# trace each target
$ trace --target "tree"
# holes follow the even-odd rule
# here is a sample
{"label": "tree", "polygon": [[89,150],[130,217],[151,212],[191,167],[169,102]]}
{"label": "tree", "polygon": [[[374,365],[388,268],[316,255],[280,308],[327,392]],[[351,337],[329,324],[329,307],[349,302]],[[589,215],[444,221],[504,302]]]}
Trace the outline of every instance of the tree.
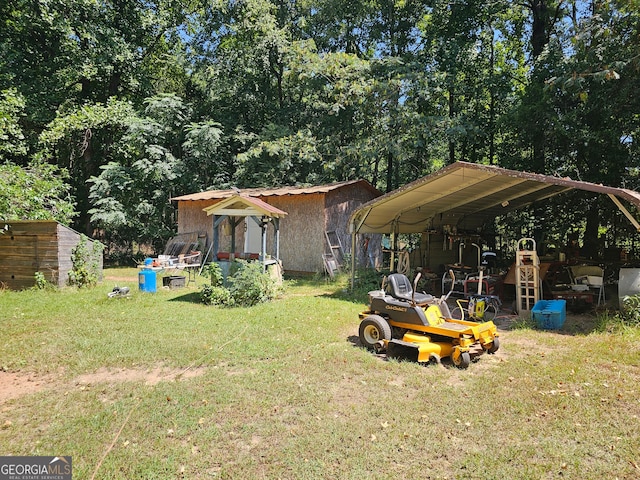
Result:
{"label": "tree", "polygon": [[[158,250],[162,249],[167,239],[174,234],[174,217],[169,198],[185,191],[199,190],[216,178],[215,170],[210,174],[209,169],[215,166],[214,154],[221,135],[217,125],[211,122],[197,123],[192,121],[193,109],[180,98],[173,95],[161,95],[146,99],[144,116],[127,116],[126,131],[114,146],[114,151],[118,152],[117,159],[100,166],[100,173],[89,178],[90,222],[104,231],[105,241],[108,245],[127,245],[130,249],[134,242],[152,245]],[[200,178],[199,173],[204,171],[206,178]]]}
{"label": "tree", "polygon": [[101,165],[120,156],[118,142],[122,137],[134,114],[132,106],[129,102],[111,99],[105,104],[88,104],[61,112],[47,127],[40,136],[40,150],[36,157],[60,165],[70,173],[71,193],[77,200],[77,206],[79,213],[76,223],[77,229],[90,235],[93,229],[89,220],[89,187],[86,180],[98,173]]}
{"label": "tree", "polygon": [[0,162],[7,160],[19,160],[24,158],[27,153],[27,147],[20,123],[20,120],[24,113],[25,102],[23,97],[17,93],[15,89],[0,91]]}
{"label": "tree", "polygon": [[66,172],[59,170],[56,166],[43,163],[34,162],[25,168],[10,162],[0,163],[0,218],[7,220],[13,219],[26,220],[55,220],[68,225],[75,215],[74,203],[69,193],[69,186],[64,182],[67,177]]}
{"label": "tree", "polygon": [[[625,185],[634,189],[638,187],[639,148],[635,140],[640,132],[637,121],[637,113],[640,109],[640,102],[634,92],[640,87],[640,41],[635,33],[640,25],[640,13],[625,2],[604,4],[593,2],[590,14],[574,20],[575,34],[571,37],[573,55],[557,65],[553,72],[555,76],[546,81],[553,110],[557,115],[552,122],[547,146],[550,152],[548,164],[551,169],[576,176],[583,180],[612,185]],[[587,209],[584,237],[585,250],[596,253],[599,247],[598,237],[602,233],[612,242],[613,225],[603,219],[616,218],[613,203],[591,199],[585,202]],[[599,228],[604,221],[604,232]]]}

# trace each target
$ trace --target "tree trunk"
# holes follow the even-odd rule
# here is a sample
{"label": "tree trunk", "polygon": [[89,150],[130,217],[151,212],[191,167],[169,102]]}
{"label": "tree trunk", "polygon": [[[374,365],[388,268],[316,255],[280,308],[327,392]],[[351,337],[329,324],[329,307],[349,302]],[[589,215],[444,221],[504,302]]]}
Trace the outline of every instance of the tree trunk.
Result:
{"label": "tree trunk", "polygon": [[393,153],[389,150],[387,153],[387,160],[386,191],[385,193],[391,192],[394,189],[393,184],[393,178],[394,162]]}
{"label": "tree trunk", "polygon": [[583,251],[582,255],[589,259],[595,259],[600,258],[598,234],[599,228],[599,216],[600,212],[598,206],[598,202],[594,201],[589,207],[586,216],[586,224],[583,242]]}
{"label": "tree trunk", "polygon": [[495,164],[495,92],[494,79],[495,57],[494,31],[490,25],[491,42],[490,45],[490,64],[489,73],[490,77],[489,90],[490,101],[489,108],[489,164],[491,165]]}
{"label": "tree trunk", "polygon": [[[540,66],[536,63],[548,43],[549,39],[548,33],[550,29],[547,0],[531,0],[530,7],[532,14],[532,32],[531,36],[532,50],[532,55],[534,62],[534,68],[530,88],[532,92],[530,99],[535,109],[535,103],[543,97],[545,77],[543,72],[540,71]],[[545,173],[546,162],[545,159],[545,150],[546,144],[544,118],[543,112],[537,111],[532,123],[532,171],[539,173]]]}
{"label": "tree trunk", "polygon": [[[453,121],[454,116],[455,112],[454,91],[453,86],[449,90],[448,107],[449,105],[449,118]],[[449,163],[455,163],[455,145],[454,141],[450,139],[449,142]]]}

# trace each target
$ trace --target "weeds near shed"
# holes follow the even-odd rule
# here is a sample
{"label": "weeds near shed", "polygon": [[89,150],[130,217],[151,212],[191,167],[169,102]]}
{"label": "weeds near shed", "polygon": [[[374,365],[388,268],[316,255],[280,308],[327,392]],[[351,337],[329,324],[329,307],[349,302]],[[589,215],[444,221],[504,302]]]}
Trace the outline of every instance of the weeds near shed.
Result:
{"label": "weeds near shed", "polygon": [[82,287],[93,287],[97,284],[99,277],[99,262],[102,255],[103,247],[99,242],[94,242],[91,251],[88,247],[88,237],[82,234],[80,240],[71,253],[72,268],[69,274],[69,284],[73,286]]}
{"label": "weeds near shed", "polygon": [[37,290],[42,290],[53,287],[53,285],[47,281],[45,274],[39,271],[37,271],[34,275],[35,279],[35,283],[33,288]]}
{"label": "weeds near shed", "polygon": [[636,333],[640,324],[640,295],[635,295],[631,296],[625,296],[622,301],[623,305],[622,310],[615,312],[605,311],[598,314],[596,327],[596,331],[606,333]]}

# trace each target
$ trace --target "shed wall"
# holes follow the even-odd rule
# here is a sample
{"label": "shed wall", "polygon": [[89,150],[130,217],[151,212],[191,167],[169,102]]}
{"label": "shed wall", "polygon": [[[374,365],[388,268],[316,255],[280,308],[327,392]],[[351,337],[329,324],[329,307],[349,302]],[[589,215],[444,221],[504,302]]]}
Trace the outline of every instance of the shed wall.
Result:
{"label": "shed wall", "polygon": [[[54,221],[2,221],[3,225],[7,223],[11,227],[9,231],[0,235],[0,283],[10,289],[15,290],[29,288],[35,285],[35,273],[40,272],[44,274],[47,281],[61,287],[67,284],[68,274],[72,267],[71,252],[81,239],[80,234]],[[99,269],[102,271],[102,262]],[[90,242],[89,248],[94,244]]]}
{"label": "shed wall", "polygon": [[[328,232],[335,231],[345,254],[351,254],[351,235],[349,231],[349,217],[361,205],[377,197],[373,192],[364,189],[344,187],[330,192],[326,195],[324,215],[324,230]],[[382,249],[381,244],[382,234],[370,234],[357,239],[360,243],[356,249],[357,253],[356,265],[363,267],[368,265],[373,266],[381,262]],[[330,253],[330,248],[323,231],[323,247],[325,252]]]}
{"label": "shed wall", "polygon": [[[322,255],[324,251],[324,192],[315,194],[297,195],[273,197],[268,198],[268,203],[288,213],[289,214],[280,220],[280,254],[284,270],[288,272],[303,272],[307,273],[320,272],[324,270]],[[268,236],[268,248],[272,249],[273,235]]]}
{"label": "shed wall", "polygon": [[183,234],[197,232],[200,234],[204,234],[210,237],[212,228],[212,217],[207,216],[206,212],[204,212],[204,208],[211,206],[214,202],[210,200],[199,200],[197,201],[182,201],[178,202],[178,217],[177,234]]}

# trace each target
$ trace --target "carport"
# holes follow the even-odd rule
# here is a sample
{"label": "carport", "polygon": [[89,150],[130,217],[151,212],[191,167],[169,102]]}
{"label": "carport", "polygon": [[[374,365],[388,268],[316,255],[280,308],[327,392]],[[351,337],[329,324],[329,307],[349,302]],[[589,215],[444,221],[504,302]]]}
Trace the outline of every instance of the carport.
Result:
{"label": "carport", "polygon": [[[355,272],[355,262],[357,245],[356,236],[362,234],[390,234],[393,238],[402,233],[408,233],[477,231],[485,224],[506,213],[572,190],[584,190],[608,196],[639,232],[640,224],[627,208],[640,209],[640,193],[630,190],[553,176],[517,171],[493,166],[462,162],[456,162],[367,203],[355,211],[350,218],[350,229],[352,236],[352,272]],[[352,273],[352,286],[356,274]]]}

